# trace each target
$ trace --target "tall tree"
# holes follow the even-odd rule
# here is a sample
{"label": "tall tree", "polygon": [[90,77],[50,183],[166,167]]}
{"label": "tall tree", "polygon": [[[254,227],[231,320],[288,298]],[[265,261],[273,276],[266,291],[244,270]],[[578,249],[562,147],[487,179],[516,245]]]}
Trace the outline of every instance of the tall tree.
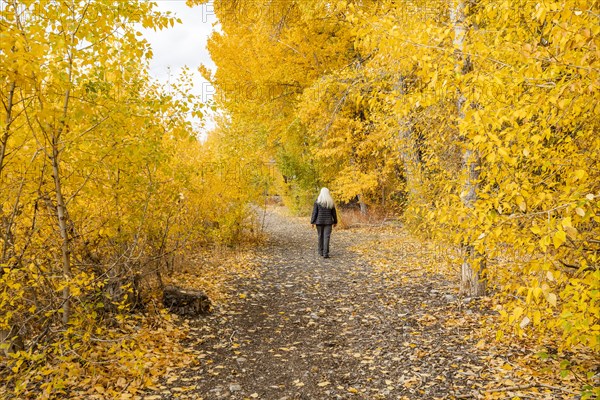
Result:
{"label": "tall tree", "polygon": [[[481,296],[485,294],[486,282],[483,277],[485,262],[484,255],[475,249],[468,235],[463,246],[464,260],[461,267],[461,292],[471,296]],[[479,171],[481,167],[478,153],[471,148],[469,143],[465,143],[465,149],[463,155],[463,169],[464,181],[461,199],[468,213],[468,220],[474,220],[473,210],[477,200],[480,176]],[[457,0],[451,10],[451,18],[454,28],[454,38],[453,42],[457,60],[455,70],[457,76],[466,75],[472,69],[470,58],[464,51],[467,30],[465,14],[465,3],[461,0]],[[464,108],[474,106],[470,104],[459,89],[456,102],[457,118],[457,125],[459,130],[463,127],[465,115]]]}

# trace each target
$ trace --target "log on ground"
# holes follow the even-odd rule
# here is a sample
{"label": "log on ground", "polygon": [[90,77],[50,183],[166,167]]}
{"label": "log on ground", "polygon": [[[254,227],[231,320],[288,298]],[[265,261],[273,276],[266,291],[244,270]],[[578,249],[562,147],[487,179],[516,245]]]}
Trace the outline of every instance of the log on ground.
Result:
{"label": "log on ground", "polygon": [[209,313],[211,308],[211,302],[207,295],[204,292],[190,289],[185,289],[174,286],[165,286],[163,293],[163,304],[168,310],[178,315],[195,316]]}

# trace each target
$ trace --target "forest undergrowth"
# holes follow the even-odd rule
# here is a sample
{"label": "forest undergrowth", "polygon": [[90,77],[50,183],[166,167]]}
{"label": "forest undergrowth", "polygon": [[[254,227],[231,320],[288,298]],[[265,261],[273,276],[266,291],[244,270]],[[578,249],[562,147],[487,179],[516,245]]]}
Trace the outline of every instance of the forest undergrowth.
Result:
{"label": "forest undergrowth", "polygon": [[[143,310],[119,313],[106,320],[90,322],[89,329],[80,334],[76,333],[72,336],[73,351],[60,351],[68,345],[61,340],[51,344],[56,349],[26,354],[17,354],[0,362],[0,376],[4,384],[0,386],[0,398],[13,399],[58,399],[62,398],[83,399],[93,398],[108,399],[139,398],[140,390],[153,388],[165,374],[176,368],[183,368],[196,360],[184,344],[189,328],[186,319],[170,312],[162,305],[161,292],[156,290],[146,298]],[[246,279],[254,277],[257,272],[252,249],[250,245],[233,247],[219,245],[209,249],[202,249],[185,257],[186,262],[173,269],[168,277],[164,278],[163,285],[174,285],[183,288],[201,290],[209,296],[212,308],[218,308],[228,301],[233,291],[231,284],[233,278]]]}

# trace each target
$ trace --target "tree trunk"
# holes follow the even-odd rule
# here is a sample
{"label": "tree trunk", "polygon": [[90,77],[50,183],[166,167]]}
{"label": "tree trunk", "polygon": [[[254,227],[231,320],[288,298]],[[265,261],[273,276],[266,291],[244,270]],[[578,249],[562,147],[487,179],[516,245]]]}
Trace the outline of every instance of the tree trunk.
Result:
{"label": "tree trunk", "polygon": [[4,126],[2,137],[0,139],[0,177],[4,166],[4,161],[9,138],[10,136],[10,128],[13,121],[12,116],[13,101],[16,85],[15,81],[12,81],[8,92],[8,96],[6,106],[6,120]]}
{"label": "tree trunk", "polygon": [[410,201],[419,204],[423,203],[422,190],[422,174],[420,162],[418,155],[418,148],[415,140],[413,136],[413,130],[411,126],[408,126],[400,130],[400,149],[408,192]]}
{"label": "tree trunk", "polygon": [[363,201],[363,197],[360,193],[357,197],[359,203],[360,211],[362,215],[367,215],[367,207],[366,203]]}
{"label": "tree trunk", "polygon": [[[12,116],[14,94],[16,89],[16,82],[13,80],[8,91],[6,106],[6,118],[4,123],[2,136],[0,139],[0,178],[5,164],[6,152],[10,135],[10,128],[13,121],[13,114]],[[9,326],[10,329],[0,329],[0,345],[5,344],[4,354],[7,356],[19,351],[24,350],[23,340],[19,334],[17,328],[13,326]],[[6,218],[0,215],[0,223],[4,229],[5,233],[3,239],[3,244],[0,256],[0,262],[6,262],[9,247],[13,247],[12,232],[12,226],[19,202],[19,197],[18,195],[11,216]],[[19,191],[19,196],[23,187],[24,181],[22,181]],[[0,272],[0,276],[4,274],[3,268]]]}
{"label": "tree trunk", "polygon": [[[420,205],[423,201],[422,194],[422,169],[418,154],[418,146],[414,136],[414,132],[412,122],[408,119],[399,122],[400,128],[398,136],[400,147],[399,149],[403,165],[407,189],[409,196],[409,202],[415,202]],[[397,88],[402,97],[405,93],[405,88],[404,75],[399,80]]]}
{"label": "tree trunk", "polygon": [[[56,194],[56,205],[59,231],[61,238],[61,249],[62,267],[64,279],[68,281],[72,278],[70,250],[70,238],[67,223],[68,214],[64,199],[60,171],[60,140],[67,127],[67,120],[70,97],[70,88],[66,88],[63,105],[62,116],[58,127],[54,126],[52,129],[51,146],[51,153],[50,155]],[[70,317],[70,290],[68,282],[63,289],[63,302],[62,306],[63,314],[62,319],[65,326],[68,322]],[[69,85],[72,78],[72,58],[70,55],[69,74]]]}
{"label": "tree trunk", "polygon": [[[463,243],[464,258],[461,270],[461,293],[470,296],[484,296],[486,291],[486,282],[483,276],[485,264],[483,255],[476,251],[471,243]],[[477,153],[467,148],[463,155],[462,166],[464,178],[463,189],[461,200],[465,208],[472,210],[477,199],[477,193],[479,177],[480,160]],[[458,75],[467,74],[469,61],[464,54],[464,45],[466,34],[464,7],[464,0],[456,0],[455,9],[451,9],[451,20],[454,26],[454,47],[457,57],[455,70]],[[465,116],[464,109],[466,100],[463,94],[459,92],[457,98],[458,126],[460,130],[461,123]]]}
{"label": "tree trunk", "polygon": [[[22,178],[19,188],[16,194],[16,198],[13,205],[11,214],[7,216],[0,215],[0,225],[3,228],[4,232],[2,249],[0,255],[0,263],[5,263],[10,257],[11,252],[14,252],[14,237],[12,231],[15,220],[17,216],[20,200],[25,183],[25,178]],[[0,271],[0,276],[4,275],[4,270],[3,267]]]}
{"label": "tree trunk", "polygon": [[[61,239],[61,248],[63,273],[65,280],[70,280],[72,274],[70,260],[70,240],[67,225],[66,207],[63,196],[59,170],[59,155],[58,144],[53,137],[52,150],[52,160],[53,175],[56,193],[57,211],[58,222]],[[70,315],[70,292],[68,283],[63,290],[63,323],[67,325]]]}
{"label": "tree trunk", "polygon": [[471,297],[477,297],[485,295],[486,291],[486,280],[482,277],[482,273],[485,267],[485,262],[483,258],[479,253],[474,251],[473,246],[467,245],[462,249],[466,252],[461,269],[461,284],[460,291],[465,295]]}

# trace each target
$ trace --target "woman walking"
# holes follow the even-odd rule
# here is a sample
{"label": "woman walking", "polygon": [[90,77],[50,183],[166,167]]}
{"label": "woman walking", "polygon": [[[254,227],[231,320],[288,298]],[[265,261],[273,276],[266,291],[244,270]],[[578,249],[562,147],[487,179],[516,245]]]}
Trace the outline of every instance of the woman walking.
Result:
{"label": "woman walking", "polygon": [[336,226],[337,222],[337,216],[334,202],[327,188],[322,188],[318,197],[314,204],[311,220],[311,224],[316,226],[318,234],[318,249],[319,255],[329,259],[329,247],[330,237],[332,230],[332,226]]}

